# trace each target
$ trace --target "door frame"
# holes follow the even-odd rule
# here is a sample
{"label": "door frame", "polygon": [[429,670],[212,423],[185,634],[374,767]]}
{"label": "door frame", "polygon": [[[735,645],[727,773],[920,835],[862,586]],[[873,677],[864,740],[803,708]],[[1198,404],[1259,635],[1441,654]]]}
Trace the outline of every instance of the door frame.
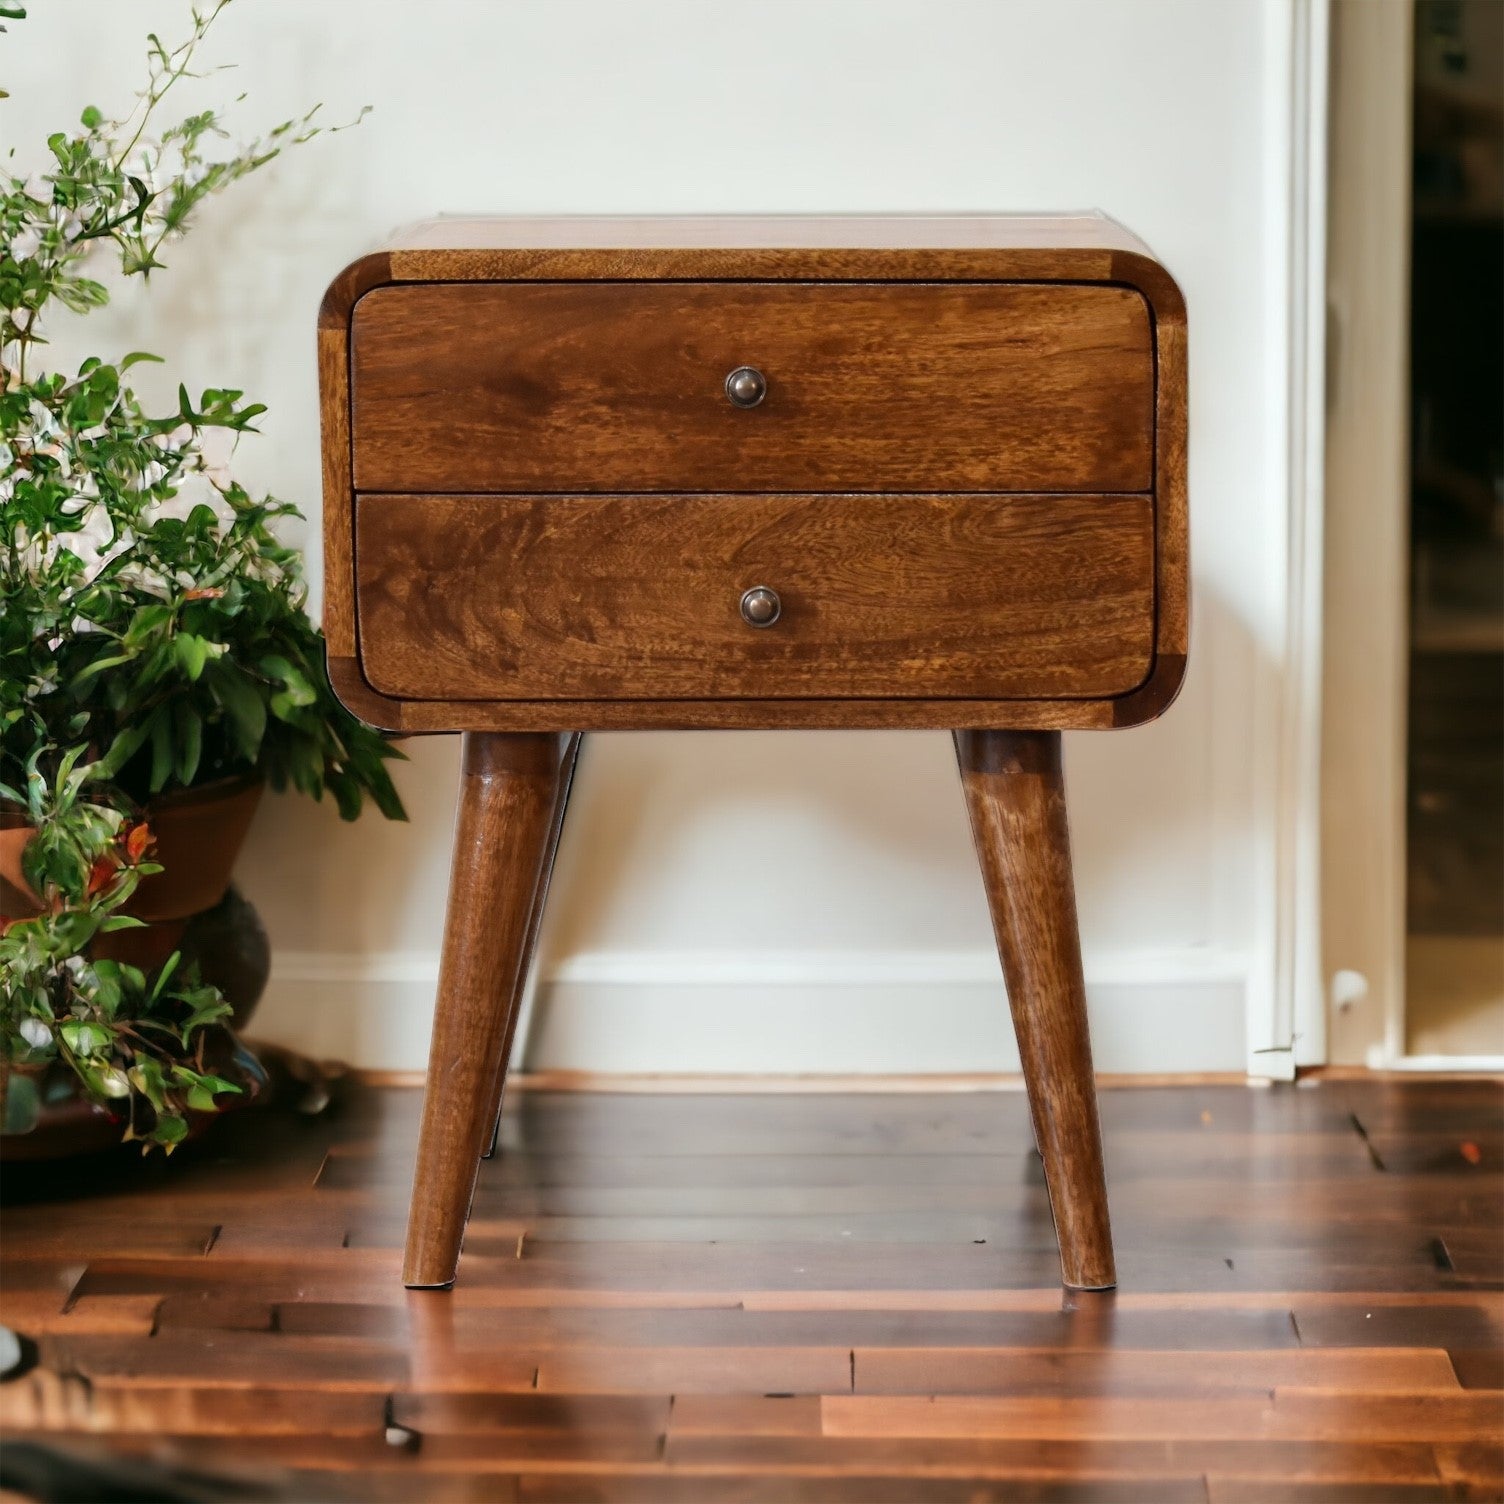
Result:
{"label": "door frame", "polygon": [[1324,565],[1325,599],[1321,758],[1322,942],[1330,1063],[1402,1070],[1501,1070],[1504,1056],[1411,1056],[1406,1045],[1406,812],[1409,651],[1409,329],[1412,195],[1411,179],[1414,1],[1331,0],[1330,167]]}

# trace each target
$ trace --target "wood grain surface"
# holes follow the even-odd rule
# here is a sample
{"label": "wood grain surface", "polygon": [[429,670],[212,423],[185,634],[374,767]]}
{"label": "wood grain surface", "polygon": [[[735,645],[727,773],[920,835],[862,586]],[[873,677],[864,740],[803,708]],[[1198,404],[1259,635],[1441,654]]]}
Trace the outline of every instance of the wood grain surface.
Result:
{"label": "wood grain surface", "polygon": [[[357,499],[358,614],[364,676],[382,694],[409,699],[715,699],[801,697],[1093,698],[1123,693],[1146,680],[1153,653],[1153,517],[1146,497],[842,496],[430,497],[363,495]],[[760,584],[778,591],[783,615],[769,628],[750,628],[738,612],[743,591]]]}
{"label": "wood grain surface", "polygon": [[[979,727],[1028,730],[1128,727],[1156,717],[1172,702],[1184,677],[1187,645],[1186,326],[1184,301],[1172,278],[1132,233],[1102,215],[1051,216],[818,216],[443,218],[400,232],[388,248],[357,260],[333,280],[320,314],[320,371],[325,437],[326,628],[331,646],[330,674],[347,705],[372,723],[403,732],[749,727]],[[853,695],[699,700],[537,699],[400,698],[380,691],[366,674],[357,651],[350,345],[357,309],[412,296],[493,296],[554,297],[559,282],[608,309],[622,285],[657,281],[757,285],[765,297],[797,300],[821,289],[861,302],[877,291],[905,303],[944,282],[943,294],[962,299],[1004,283],[1034,284],[1017,291],[1070,301],[1080,294],[1137,301],[1144,311],[1153,364],[1152,409],[1143,408],[1150,480],[1154,505],[1154,650],[1144,682],[1108,698],[1021,698],[969,703],[963,718],[941,693],[895,699]],[[949,389],[944,361],[934,384],[930,362],[907,360],[893,342],[875,335],[867,352],[845,351],[859,374],[896,370],[892,392],[912,383],[926,412],[935,406],[925,391]],[[386,359],[397,391],[445,418],[448,375],[442,357],[428,366],[393,346]],[[420,477],[418,489],[442,489],[431,477],[450,464],[494,463],[418,442],[392,428],[390,462]],[[776,383],[762,409],[723,412],[698,386],[690,402],[708,421],[731,420],[733,434],[749,434],[755,458],[759,418],[781,422]],[[522,421],[556,443],[567,470],[566,447],[595,445],[590,414],[566,435],[553,424],[546,401]],[[830,387],[830,425],[812,438],[822,466],[844,445],[849,416]],[[539,361],[576,360],[588,340],[565,334],[566,347],[536,351]],[[799,336],[817,356],[829,331],[805,329]],[[890,432],[905,432],[903,419],[862,442],[886,445]],[[598,485],[615,448],[594,463],[588,485]],[[652,430],[676,429],[677,416],[658,412]],[[960,329],[951,355],[967,353],[970,331]],[[1058,357],[1069,368],[1083,352],[1061,346]],[[460,328],[456,339],[484,344],[474,328]],[[687,485],[696,491],[709,485],[702,468]],[[537,487],[553,491],[565,484],[553,475]],[[962,397],[963,430],[976,428]],[[920,433],[910,447],[921,454],[928,439]],[[807,463],[784,454],[776,463]],[[916,484],[938,489],[928,475]]]}
{"label": "wood grain surface", "polygon": [[442,955],[403,1276],[408,1287],[446,1286],[453,1280],[475,1181],[477,1161],[490,1145],[513,1028],[558,831],[564,792],[577,748],[578,736],[477,734],[465,737]]}
{"label": "wood grain surface", "polygon": [[536,958],[538,944],[555,862],[583,738],[577,733],[568,735],[560,759],[558,776],[554,787],[549,826],[546,836],[538,880],[533,895],[511,997],[506,1006],[506,1023],[487,1116],[492,1126],[484,1157],[490,1158],[497,1152],[500,1130],[500,1116],[516,1033],[521,1017],[523,999]]}
{"label": "wood grain surface", "polygon": [[[377,288],[358,301],[350,330],[354,487],[367,491],[1147,491],[1152,486],[1154,369],[1149,311],[1143,296],[1125,287],[954,283],[876,285],[640,282],[530,283],[485,282]],[[727,374],[747,364],[767,377],[766,398],[750,411],[734,407],[723,390]]]}
{"label": "wood grain surface", "polygon": [[961,731],[954,737],[961,778],[996,936],[1029,1097],[1036,1146],[1041,1154],[1059,1246],[1064,1284],[1076,1289],[1103,1290],[1116,1283],[1087,1016],[1059,732]]}
{"label": "wood grain surface", "polygon": [[1499,1084],[1346,1080],[1259,1089],[1208,1084],[1101,1091],[1121,1284],[1115,1295],[1063,1295],[1023,1093],[511,1094],[503,1115],[503,1154],[481,1167],[460,1280],[453,1293],[403,1292],[397,1277],[421,1093],[353,1085],[335,1109],[313,1120],[275,1109],[234,1115],[168,1161],[131,1154],[80,1166],[7,1166],[0,1260],[0,1319],[37,1343],[39,1366],[0,1387],[0,1428],[81,1457],[194,1472],[198,1497],[231,1498],[235,1482],[286,1500],[829,1501],[1239,1501],[1498,1500],[1504,1475],[1504,1228],[1499,1217],[1504,1120]]}

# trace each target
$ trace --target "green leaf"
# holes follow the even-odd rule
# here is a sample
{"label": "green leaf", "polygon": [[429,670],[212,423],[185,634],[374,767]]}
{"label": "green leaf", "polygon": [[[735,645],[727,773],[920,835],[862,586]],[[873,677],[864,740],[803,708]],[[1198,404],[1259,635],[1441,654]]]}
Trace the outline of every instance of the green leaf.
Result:
{"label": "green leaf", "polygon": [[213,649],[213,644],[192,633],[180,632],[175,639],[175,654],[178,662],[190,681],[196,682],[200,677]]}
{"label": "green leaf", "polygon": [[186,787],[191,786],[198,769],[201,757],[203,723],[197,711],[191,704],[180,702],[175,711],[179,740],[177,775],[179,782]]}
{"label": "green leaf", "polygon": [[85,128],[91,131],[96,130],[103,122],[104,117],[98,108],[92,105],[85,107],[80,117],[81,123]]}
{"label": "green leaf", "polygon": [[185,1119],[176,1115],[159,1116],[151,1136],[156,1141],[171,1149],[186,1137],[188,1126]]}
{"label": "green leaf", "polygon": [[69,1049],[80,1055],[92,1055],[108,1048],[113,1039],[110,1033],[101,1026],[84,1021],[70,1021],[61,1025],[60,1032]]}
{"label": "green leaf", "polygon": [[[101,1013],[108,1018],[114,1018],[122,998],[119,965],[111,960],[101,959],[94,962],[96,982],[95,1003]],[[105,929],[110,928],[110,921],[106,921]]]}
{"label": "green leaf", "polygon": [[212,679],[213,692],[232,722],[238,739],[238,750],[247,761],[254,761],[259,755],[266,725],[266,706],[258,690],[236,665],[220,660]]}
{"label": "green leaf", "polygon": [[135,1064],[128,1074],[131,1083],[159,1113],[165,1106],[166,1083],[159,1062],[148,1055],[137,1055]]}
{"label": "green leaf", "polygon": [[149,785],[151,793],[160,792],[165,786],[172,773],[174,764],[174,752],[170,719],[163,711],[158,711],[152,719],[150,735],[152,754]]}
{"label": "green leaf", "polygon": [[[316,698],[316,693],[304,674],[281,655],[269,654],[260,658],[258,667],[285,686],[287,703],[291,706],[304,706],[312,704]],[[274,710],[279,697],[274,695],[273,702]]]}
{"label": "green leaf", "polygon": [[100,777],[112,780],[143,744],[150,730],[150,722],[143,722],[125,728],[119,732],[106,754],[95,765]]}
{"label": "green leaf", "polygon": [[157,977],[148,1001],[148,1005],[155,1004],[162,995],[167,984],[176,970],[181,960],[181,952],[175,950],[163,965]]}
{"label": "green leaf", "polygon": [[131,661],[134,655],[128,654],[109,656],[95,660],[85,666],[69,683],[69,688],[75,691],[98,673]]}
{"label": "green leaf", "polygon": [[99,926],[99,933],[104,934],[128,929],[147,928],[146,922],[134,916],[122,914],[113,914]]}

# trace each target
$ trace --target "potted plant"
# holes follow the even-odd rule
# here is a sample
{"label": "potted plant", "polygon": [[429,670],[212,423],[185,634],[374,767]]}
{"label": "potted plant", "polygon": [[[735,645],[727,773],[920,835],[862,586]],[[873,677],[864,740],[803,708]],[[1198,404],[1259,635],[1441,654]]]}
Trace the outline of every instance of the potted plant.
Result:
{"label": "potted plant", "polygon": [[176,1143],[189,1111],[209,1111],[222,1079],[204,1067],[204,1036],[225,1014],[224,999],[190,975],[176,948],[187,920],[220,902],[263,785],[334,797],[343,818],[354,819],[368,796],[390,819],[405,816],[384,764],[395,750],[341,708],[326,680],[322,635],[307,615],[300,557],[276,533],[297,512],[289,503],[249,494],[232,475],[233,446],[263,409],[229,388],[179,394],[169,411],[154,411],[132,390],[130,370],[151,355],[87,360],[72,374],[46,368],[41,319],[55,306],[83,313],[107,301],[107,288],[87,274],[89,256],[108,248],[126,275],[150,276],[206,198],[318,133],[309,114],[230,154],[216,154],[221,118],[211,110],[159,128],[159,108],[228,0],[218,0],[176,50],[149,38],[147,86],[123,121],[86,109],[79,129],[49,137],[47,164],[24,179],[0,172],[0,801],[0,1065],[11,1127],[24,1126],[40,1095],[14,1082],[63,1077],[149,1142]]}

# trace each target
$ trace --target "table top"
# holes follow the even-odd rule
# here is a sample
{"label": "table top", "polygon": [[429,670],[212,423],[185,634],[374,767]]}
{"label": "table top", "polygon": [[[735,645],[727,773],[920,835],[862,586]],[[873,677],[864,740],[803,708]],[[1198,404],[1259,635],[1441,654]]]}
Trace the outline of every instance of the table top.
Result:
{"label": "table top", "polygon": [[1149,254],[1143,241],[1100,210],[1060,214],[867,214],[483,216],[444,215],[415,222],[394,232],[384,247],[392,251],[534,249],[1015,249],[1032,248],[1116,250]]}

